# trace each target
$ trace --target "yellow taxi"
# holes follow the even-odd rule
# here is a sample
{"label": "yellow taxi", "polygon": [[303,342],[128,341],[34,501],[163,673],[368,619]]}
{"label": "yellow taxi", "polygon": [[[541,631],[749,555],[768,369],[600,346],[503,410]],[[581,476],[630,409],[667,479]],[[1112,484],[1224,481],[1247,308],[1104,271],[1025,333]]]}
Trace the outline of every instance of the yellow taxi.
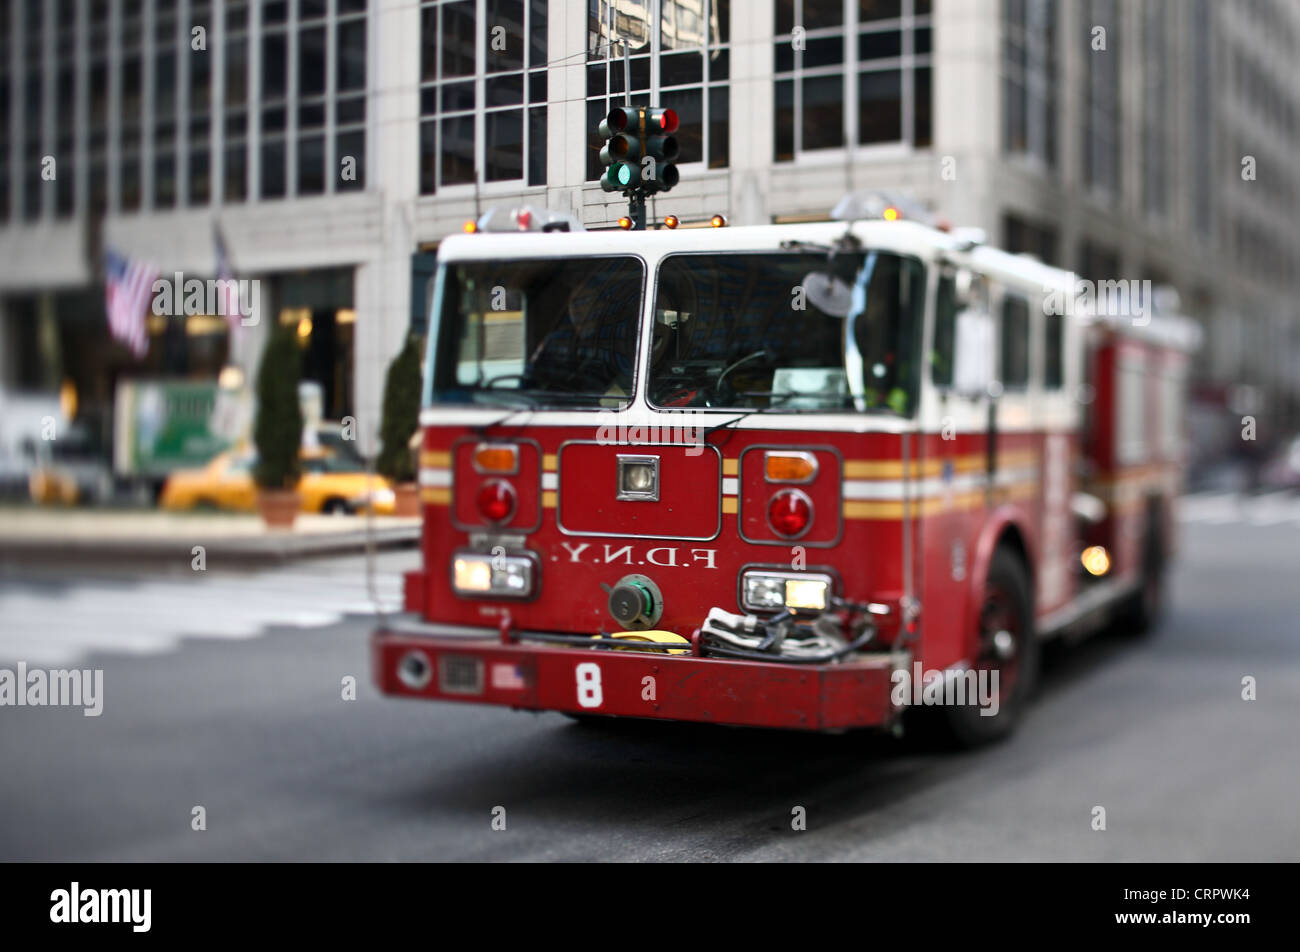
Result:
{"label": "yellow taxi", "polygon": [[[378,475],[367,476],[360,460],[341,455],[327,449],[302,451],[302,473],[297,487],[303,512],[345,514],[364,512],[369,503],[377,515],[392,515],[395,507],[395,495],[389,481]],[[253,512],[257,507],[257,488],[253,478],[256,455],[250,451],[230,450],[217,456],[202,468],[176,470],[167,479],[159,499],[160,508],[172,510],[205,509],[224,509]]]}

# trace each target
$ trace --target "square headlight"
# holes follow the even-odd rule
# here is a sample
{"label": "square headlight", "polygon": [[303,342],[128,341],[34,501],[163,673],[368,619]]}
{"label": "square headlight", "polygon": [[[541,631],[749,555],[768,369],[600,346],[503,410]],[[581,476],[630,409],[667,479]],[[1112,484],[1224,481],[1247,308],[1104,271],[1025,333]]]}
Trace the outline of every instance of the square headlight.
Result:
{"label": "square headlight", "polygon": [[533,557],[516,555],[499,555],[465,552],[454,555],[452,570],[453,590],[458,594],[480,596],[492,596],[510,598],[526,598],[533,593],[535,563]]}
{"label": "square headlight", "polygon": [[625,455],[620,453],[617,457],[617,485],[616,498],[625,501],[659,501],[659,456]]}
{"label": "square headlight", "polygon": [[831,576],[824,574],[792,573],[785,572],[748,572],[743,576],[742,589],[742,608],[753,611],[779,611],[786,608],[802,611],[825,611],[829,604],[832,582]]}

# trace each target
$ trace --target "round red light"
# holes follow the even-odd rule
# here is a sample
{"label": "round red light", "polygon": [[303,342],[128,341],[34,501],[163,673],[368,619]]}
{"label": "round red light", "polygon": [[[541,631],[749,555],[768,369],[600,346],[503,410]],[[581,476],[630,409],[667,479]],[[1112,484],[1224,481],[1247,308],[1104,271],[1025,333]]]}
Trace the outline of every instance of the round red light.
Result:
{"label": "round red light", "polygon": [[516,497],[513,488],[506,482],[499,480],[492,480],[485,483],[480,489],[477,495],[477,505],[480,513],[486,521],[493,523],[506,522],[514,512]]}
{"label": "round red light", "polygon": [[769,503],[768,516],[769,523],[775,532],[786,537],[796,537],[805,532],[811,522],[812,512],[811,504],[806,495],[800,491],[787,489],[775,494]]}
{"label": "round red light", "polygon": [[666,133],[671,133],[677,131],[679,124],[678,114],[672,109],[665,109],[661,116],[660,121],[662,131]]}
{"label": "round red light", "polygon": [[531,211],[526,208],[516,211],[516,220],[520,230],[529,230],[531,223]]}

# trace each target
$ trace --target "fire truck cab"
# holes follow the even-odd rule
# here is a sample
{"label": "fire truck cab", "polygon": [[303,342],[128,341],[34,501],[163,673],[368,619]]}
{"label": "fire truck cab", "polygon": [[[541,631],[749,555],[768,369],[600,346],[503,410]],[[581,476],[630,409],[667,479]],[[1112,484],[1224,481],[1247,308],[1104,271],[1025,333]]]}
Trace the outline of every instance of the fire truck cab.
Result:
{"label": "fire truck cab", "polygon": [[957,740],[972,745],[1004,736],[1018,721],[1031,691],[1042,639],[1089,631],[1121,616],[1138,628],[1154,622],[1173,545],[1171,509],[1182,475],[1184,379],[1195,325],[1091,292],[1071,274],[985,245],[979,236],[906,219],[891,205],[878,215],[855,209],[848,220],[811,224],[586,232],[541,213],[496,217],[528,229],[455,235],[441,243],[432,300],[421,426],[422,567],[405,578],[406,613],[372,635],[373,675],[381,691],[397,697],[469,701],[580,715],[637,717],[814,730],[896,726],[909,706],[936,704]]}

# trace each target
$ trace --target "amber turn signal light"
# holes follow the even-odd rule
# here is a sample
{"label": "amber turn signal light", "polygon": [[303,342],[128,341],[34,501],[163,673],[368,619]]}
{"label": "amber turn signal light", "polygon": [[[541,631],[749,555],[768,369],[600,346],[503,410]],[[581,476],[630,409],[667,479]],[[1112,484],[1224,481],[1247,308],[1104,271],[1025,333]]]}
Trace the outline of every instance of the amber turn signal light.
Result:
{"label": "amber turn signal light", "polygon": [[473,464],[476,471],[480,473],[503,474],[515,474],[518,470],[518,447],[511,444],[496,444],[484,443],[477,446],[474,451],[473,458]]}
{"label": "amber turn signal light", "polygon": [[785,483],[808,483],[816,476],[818,467],[817,460],[812,454],[801,452],[767,452],[765,456],[765,477],[768,482]]}

